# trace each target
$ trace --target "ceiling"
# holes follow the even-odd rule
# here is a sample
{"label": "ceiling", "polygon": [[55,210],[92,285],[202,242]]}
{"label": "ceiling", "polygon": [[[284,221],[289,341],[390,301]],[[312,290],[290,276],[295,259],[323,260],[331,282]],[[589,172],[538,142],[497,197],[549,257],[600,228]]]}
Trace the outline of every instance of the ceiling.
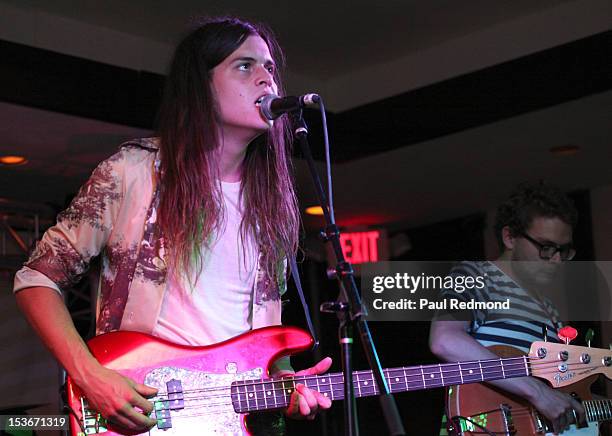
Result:
{"label": "ceiling", "polygon": [[277,34],[287,52],[291,68],[305,75],[325,80],[355,68],[386,62],[500,23],[536,13],[572,1],[568,0],[540,0],[536,2],[528,0],[499,1],[475,0],[460,2],[453,0],[393,0],[374,4],[370,1],[342,1],[274,2],[181,0],[177,2],[142,0],[123,1],[115,0],[100,2],[96,0],[3,0],[6,4],[25,10],[44,12],[137,36],[162,43],[175,44],[186,24],[200,16],[235,14],[268,23]]}
{"label": "ceiling", "polygon": [[[454,134],[335,166],[333,172],[335,183],[335,205],[340,220],[346,225],[363,225],[381,223],[418,226],[487,210],[500,202],[513,186],[520,181],[541,179],[551,181],[568,191],[612,184],[612,172],[610,168],[612,160],[612,91],[542,110],[532,112]],[[550,148],[562,145],[579,145],[580,150],[576,155],[560,156],[550,153]],[[299,173],[299,186],[311,187],[303,168]],[[303,196],[305,202],[314,201],[314,196],[309,188]]]}
{"label": "ceiling", "polygon": [[[289,57],[288,88],[297,94],[312,89],[323,95],[338,129],[332,129],[332,155],[335,140],[343,150],[360,149],[359,137],[365,138],[369,119],[373,128],[395,126],[393,144],[381,143],[379,153],[374,140],[364,158],[338,160],[334,167],[336,213],[342,225],[384,225],[394,228],[422,225],[490,209],[517,181],[547,178],[568,190],[612,184],[612,172],[606,168],[610,158],[612,91],[601,89],[571,96],[544,107],[539,105],[505,113],[504,117],[468,119],[453,130],[442,128],[455,120],[466,105],[469,95],[458,102],[444,96],[447,88],[441,85],[461,77],[478,78],[477,73],[536,53],[543,53],[612,29],[612,3],[606,0],[554,1],[390,1],[375,5],[370,2],[320,2],[174,1],[83,1],[0,0],[0,39],[133,70],[162,74],[175,42],[193,15],[235,13],[267,22],[276,31]],[[123,139],[148,135],[151,130],[42,107],[34,108],[3,97],[0,91],[0,153],[24,153],[31,163],[15,168],[0,167],[0,196],[29,202],[63,204],[65,196],[74,192],[97,162],[112,153]],[[368,108],[373,110],[399,97],[413,118],[391,125],[384,115],[363,119],[355,117]],[[419,91],[435,88],[440,107],[439,129],[423,124]],[[297,178],[302,204],[309,205],[315,200],[303,161],[296,159]],[[578,155],[557,157],[548,151],[551,147],[570,144],[581,146]],[[402,143],[403,131],[420,127],[423,131],[436,130]],[[509,95],[521,92],[512,88],[514,75],[505,78],[501,69],[494,82],[504,81]],[[491,94],[495,102],[496,89],[475,86],[474,95]],[[599,72],[584,69],[584,82],[594,81]],[[349,136],[354,113],[358,135]],[[318,219],[306,218],[307,228],[319,225]],[[512,98],[500,101],[500,105],[516,105]],[[538,89],[528,90],[536,101]]]}

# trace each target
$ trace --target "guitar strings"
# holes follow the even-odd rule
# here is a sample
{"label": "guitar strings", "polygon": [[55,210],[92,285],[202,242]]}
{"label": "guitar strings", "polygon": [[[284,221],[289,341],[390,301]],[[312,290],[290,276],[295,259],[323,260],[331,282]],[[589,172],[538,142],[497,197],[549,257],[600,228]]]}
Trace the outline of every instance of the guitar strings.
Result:
{"label": "guitar strings", "polygon": [[[306,375],[280,379],[255,379],[234,381],[234,385],[238,388],[243,387],[256,387],[272,385],[273,389],[265,389],[265,391],[273,391],[277,392],[284,391],[290,386],[294,389],[296,383],[304,382],[305,385],[314,380],[314,382],[307,386],[311,388],[316,385],[317,380],[322,380],[318,385],[319,389],[332,385],[344,384],[336,379],[342,378],[342,373],[326,375]],[[415,369],[411,374],[399,368],[394,368],[391,370],[386,370],[385,379],[390,383],[398,386],[407,384],[403,381],[394,383],[393,379],[398,378],[405,380],[409,383],[416,383],[423,386],[423,377],[425,377],[425,384],[427,385],[442,381],[442,379],[460,378],[460,375],[448,374],[436,380],[427,377],[431,375],[439,377],[441,372],[414,373]],[[182,393],[201,393],[232,390],[228,385],[221,387],[217,387],[194,389],[186,389]],[[513,371],[523,371],[524,366],[521,362],[521,365],[513,364],[504,365],[504,369],[503,373],[509,373]],[[367,371],[354,371],[354,383],[359,383],[359,375],[367,375],[368,379],[363,381],[373,381],[371,372]],[[497,366],[482,366],[483,372],[492,368],[497,368]],[[488,370],[488,374],[501,374],[502,370],[492,372]],[[464,378],[476,376],[478,374],[465,374]],[[240,396],[251,392],[234,392]],[[253,393],[263,392],[263,389]],[[331,381],[323,382],[326,378]],[[452,372],[459,373],[459,369]],[[520,366],[520,369],[511,366]],[[399,374],[391,374],[396,371]],[[463,372],[467,370],[462,369]]]}
{"label": "guitar strings", "polygon": [[[235,387],[264,387],[272,385],[272,389],[267,389],[257,390],[253,392],[239,391],[233,392],[238,395],[243,395],[251,393],[255,394],[270,391],[278,392],[285,391],[290,387],[294,391],[295,384],[303,382],[310,388],[314,388],[318,379],[319,380],[327,379],[331,381],[318,383],[318,388],[323,389],[331,385],[343,385],[343,381],[337,379],[341,378],[341,374],[329,377],[323,377],[314,375],[310,376],[301,376],[285,379],[266,379],[248,380],[249,383],[240,384],[239,382],[235,382]],[[439,372],[431,373],[404,375],[402,370],[396,370],[402,373],[393,375],[387,373],[385,378],[389,384],[397,386],[403,386],[412,384],[416,387],[425,386],[437,387],[436,385],[442,382],[442,378],[432,379],[426,376],[432,375],[439,377]],[[183,394],[192,393],[202,393],[220,391],[231,391],[231,387],[225,386],[223,387],[216,387],[184,390]],[[520,368],[509,368],[507,364],[503,373],[508,374],[518,371],[523,372],[523,364]],[[456,377],[459,384],[459,375],[448,374],[443,377],[445,381]],[[371,377],[366,380],[354,380],[354,384],[363,381],[375,383]],[[473,377],[477,377],[477,374],[466,374],[463,378]],[[488,374],[502,374],[501,370],[492,372],[490,370]],[[370,386],[365,386],[364,389],[370,389],[374,384]],[[357,384],[356,390],[363,386]],[[398,377],[402,381],[393,381]],[[483,369],[494,368],[492,367],[483,367]],[[315,383],[308,384],[309,381],[314,381]],[[425,377],[425,385],[422,378]],[[157,397],[163,398],[163,395]]]}
{"label": "guitar strings", "polygon": [[[461,363],[449,363],[431,366],[410,367],[402,367],[386,369],[385,376],[391,390],[401,391],[426,387],[435,387],[438,382],[442,387],[449,380],[455,378],[458,385],[464,378],[475,374],[460,375],[469,365],[478,365],[482,379],[484,370],[501,368],[488,374],[519,375],[525,365],[542,374],[546,372],[557,372],[558,368],[556,364],[563,361],[542,362],[536,357],[519,357],[510,359],[491,359]],[[318,375],[305,375],[282,379],[238,380],[233,383],[237,387],[254,387],[272,385],[272,389],[251,392],[255,397],[251,399],[238,400],[239,407],[246,403],[247,409],[259,410],[259,400],[264,403],[262,408],[270,408],[265,393],[274,392],[274,407],[284,408],[288,403],[285,394],[280,399],[275,395],[281,391],[289,393],[286,384],[290,384],[294,390],[296,383],[303,382],[306,386],[308,381],[329,379],[329,382],[323,382],[316,387],[323,390],[329,386],[332,400],[336,393],[343,395],[343,380],[336,381],[342,374],[330,375],[326,377]],[[226,398],[232,395],[231,387],[226,386],[187,390],[183,391],[184,401],[189,402],[219,398]],[[364,375],[372,378],[372,371],[354,371],[357,384],[358,395],[362,395],[359,376]],[[207,407],[228,406],[233,405],[231,401],[202,404]],[[598,367],[599,365],[570,364],[567,366],[579,365],[581,369],[589,370]],[[442,369],[452,367],[458,368],[450,371],[459,375],[442,374]],[[364,387],[364,389],[373,389],[372,394],[376,394],[380,390],[374,382],[371,386]],[[168,394],[156,396],[153,400],[168,401]],[[439,375],[440,379],[425,379],[425,376]],[[422,370],[436,368],[440,371],[426,373]],[[519,364],[521,368],[519,374],[512,372],[520,370],[511,368]],[[233,392],[239,396],[250,393],[248,392]],[[185,409],[194,408],[194,405],[186,405]],[[200,395],[214,392],[219,394],[213,395]],[[402,381],[394,381],[393,378],[400,378]],[[506,364],[510,360],[519,362]],[[256,403],[254,408],[250,403],[254,401]],[[196,396],[189,396],[189,394],[196,394]],[[415,370],[421,373],[414,374]],[[366,381],[375,381],[371,378]],[[342,386],[339,390],[334,388]],[[309,387],[314,387],[313,383]],[[259,397],[260,392],[263,396]]]}
{"label": "guitar strings", "polygon": [[[410,377],[421,379],[426,375],[428,376],[440,374],[443,368],[457,367],[451,371],[447,371],[447,375],[442,374],[440,379],[456,377],[462,377],[459,375],[448,375],[448,372],[464,373],[470,365],[478,365],[479,372],[483,372],[492,368],[501,368],[497,373],[504,373],[513,370],[512,366],[518,364],[522,367],[526,365],[534,369],[538,369],[532,367],[538,366],[555,365],[562,360],[541,362],[539,358],[528,356],[519,357],[506,359],[490,359],[460,363],[445,363],[433,366],[420,366],[418,370],[416,367],[402,367],[385,369],[386,377],[389,381],[392,377],[398,377],[390,374],[394,372],[399,372],[401,378],[407,379]],[[295,376],[291,378],[275,379],[261,379],[257,380],[251,379],[234,381],[233,383],[237,388],[251,386],[257,387],[266,384],[291,383],[293,384],[318,379],[342,377],[341,373],[327,375],[307,375]],[[191,390],[188,392],[209,392],[223,390],[227,387],[213,387]],[[353,373],[357,379],[361,375],[372,376],[372,372],[368,370],[361,370]],[[438,368],[438,371],[428,372],[422,371]],[[585,369],[590,369],[593,367],[586,367],[576,363]],[[511,363],[505,363],[509,361],[517,361],[521,362]],[[466,377],[474,375],[472,374],[467,374]],[[284,390],[285,387],[275,390]],[[491,362],[494,365],[486,365]]]}
{"label": "guitar strings", "polygon": [[[176,418],[183,418],[200,416],[212,413],[226,413],[233,404],[231,401],[214,402],[214,403],[209,402],[205,403],[195,404],[194,403],[200,400],[208,400],[215,397],[221,397],[219,396],[197,396],[184,398],[184,402],[190,403],[181,410],[200,409],[205,406],[208,410],[204,413],[200,414],[182,415],[172,415]],[[282,401],[285,398],[281,398],[280,405],[279,401],[275,401],[274,407],[270,407],[267,402],[267,400],[263,397],[248,401],[256,401],[255,407],[249,407],[250,410],[254,410],[278,408],[282,408],[288,405],[288,402]],[[332,391],[332,397],[334,392],[343,393],[343,386],[339,389],[333,389],[343,383],[335,382],[331,383]],[[406,384],[399,382],[395,382],[389,380],[391,388]],[[515,416],[520,416],[522,412],[519,408],[515,408]],[[209,409],[216,408],[219,407],[223,407],[223,409],[217,411]],[[217,390],[222,389],[226,391],[230,390],[230,388],[218,388]],[[374,387],[374,394],[378,391],[377,387]],[[265,403],[260,405],[258,401],[261,401]],[[228,398],[225,394],[224,398]],[[599,412],[595,411],[593,414]]]}
{"label": "guitar strings", "polygon": [[[225,387],[221,388],[216,388],[189,390],[183,391],[186,395],[185,400],[209,399],[231,396],[232,395],[231,388]],[[250,392],[233,392],[241,396],[251,393],[254,397],[238,400],[239,403],[249,404],[254,401],[262,401],[267,402],[266,394],[273,391],[274,395],[270,400],[276,399],[278,404],[278,398],[277,394],[281,391],[285,391],[287,387],[276,388]],[[396,381],[388,379],[392,392],[400,392],[406,390],[415,390],[424,388],[423,381],[408,380]],[[322,393],[326,391],[328,387],[332,387],[330,391],[334,397],[337,392],[343,392],[343,389],[335,389],[333,388],[343,386],[343,381],[335,381],[318,387]],[[376,394],[378,391],[378,387],[374,385],[362,387],[366,392]],[[504,371],[505,376],[521,376],[522,370],[518,373],[514,370],[509,369]],[[454,378],[454,380],[446,384],[460,384],[459,376],[455,375],[446,377],[447,380]],[[430,382],[428,387],[441,387],[445,385],[439,380],[435,382]],[[198,396],[198,394],[206,394],[214,392],[219,393],[216,395],[202,395]],[[361,391],[362,385],[356,385],[356,391]],[[163,400],[168,399],[163,395],[157,397]],[[501,371],[497,371],[497,375],[502,375]],[[556,372],[556,368],[552,368],[552,372]],[[189,394],[197,394],[194,396],[189,396]],[[359,397],[362,392],[357,392]],[[270,383],[264,382],[259,384]],[[286,396],[284,394],[281,398]],[[309,387],[314,388],[314,386]]]}
{"label": "guitar strings", "polygon": [[[457,368],[452,372],[464,372],[468,370],[467,365],[476,365],[480,363],[479,367],[474,369],[478,371],[484,371],[493,368],[500,367],[499,359],[489,359],[491,360],[474,361],[462,363],[446,363],[433,366],[409,367],[401,367],[385,369],[385,378],[388,379],[397,377],[397,375],[389,375],[393,372],[399,372],[402,378],[414,377],[422,380],[423,376],[440,375],[440,369],[456,366]],[[237,380],[232,383],[237,387],[257,386],[267,384],[292,383],[297,383],[326,378],[333,379],[342,377],[341,373],[321,375],[301,375],[288,378],[274,379],[255,379]],[[520,360],[521,362],[503,364],[504,370],[507,368],[512,371],[512,365],[525,367],[524,356],[505,360]],[[190,390],[188,392],[203,392],[225,389],[228,387],[213,387]],[[368,370],[353,371],[354,378],[364,375],[369,376],[372,380],[372,372]],[[427,372],[423,372],[423,370],[437,368],[440,367],[437,371]],[[442,375],[443,378],[455,377],[452,375],[446,376]],[[496,365],[485,365],[488,363],[493,363]],[[321,382],[328,386],[329,382]],[[278,390],[284,390],[284,387]]]}
{"label": "guitar strings", "polygon": [[[393,378],[401,378],[401,382],[395,382],[396,386],[414,383],[418,386],[423,385],[423,377],[426,377],[424,385],[431,385],[454,378],[458,379],[457,384],[459,384],[460,374],[466,371],[462,366],[459,370],[459,364],[442,364],[442,366],[458,366],[455,370],[449,371],[438,379],[433,379],[428,376],[438,376],[440,372],[415,373],[415,367],[409,369],[410,373],[402,368],[396,368],[385,370],[385,377],[389,383],[393,384]],[[327,379],[332,380],[331,384],[343,384],[335,380],[343,376],[339,374],[332,374],[327,376],[321,375],[306,375],[280,379],[260,379],[238,380],[233,383],[236,388],[259,387],[269,385],[273,386],[272,390],[276,392],[287,389],[287,383],[293,386],[297,383],[321,380]],[[525,363],[504,364],[502,368],[498,360],[488,361],[497,365],[481,365],[482,373],[487,372],[487,375],[509,374],[513,371],[522,371]],[[539,373],[544,373],[543,369],[549,369],[557,373],[557,362],[546,362],[538,363],[528,362],[527,366]],[[225,386],[187,390],[183,393],[201,393],[219,391],[226,391],[232,387]],[[368,381],[372,380],[370,371],[354,371],[354,379],[358,379],[360,375],[368,375]],[[592,365],[576,364],[582,369],[592,369],[598,367]],[[330,385],[330,382],[321,382],[317,387],[322,388]],[[477,376],[478,374],[462,374],[464,378]],[[316,383],[313,383],[307,386],[313,388]],[[250,392],[235,392],[239,394],[245,394]],[[493,368],[499,369],[495,371],[487,371]],[[264,389],[255,392],[263,392]]]}
{"label": "guitar strings", "polygon": [[[229,411],[226,409],[222,410],[216,411],[207,411],[200,413],[195,413],[175,415],[172,416],[172,420],[184,419],[191,418],[195,418],[212,414],[219,414],[226,413]],[[512,415],[516,417],[531,416],[530,408],[524,407],[513,407],[512,411],[513,411]],[[215,403],[218,405],[230,406],[232,403]],[[478,413],[493,413],[499,410],[496,409],[488,411]],[[600,400],[603,401],[610,401],[608,400]]]}
{"label": "guitar strings", "polygon": [[[512,418],[528,418],[533,419],[534,416],[531,408],[526,406],[511,406],[511,414]],[[500,415],[502,412],[499,408],[490,410],[476,412],[469,415],[470,418],[477,418],[483,414],[490,415],[499,413]],[[587,422],[593,422],[597,421],[597,417],[593,416],[587,417]],[[590,413],[587,411],[587,416]],[[584,405],[588,400],[583,403]],[[576,425],[573,422],[572,425]]]}
{"label": "guitar strings", "polygon": [[[609,410],[605,411],[598,408],[602,406],[591,405],[587,406],[593,409],[587,411],[587,407],[585,407],[585,411],[587,416],[587,421],[590,422],[609,420],[612,416],[612,414]],[[517,417],[533,416],[531,408],[524,406],[512,406],[512,417],[516,418]],[[470,416],[477,416],[483,414],[489,414],[501,411],[499,409],[495,409],[490,411],[484,411]],[[588,400],[583,402],[583,407],[587,402],[598,401],[598,400]],[[609,401],[607,400],[600,400],[601,401]]]}
{"label": "guitar strings", "polygon": [[[290,401],[288,398],[277,399],[273,402],[263,398],[259,398],[256,400],[249,400],[248,404],[244,404],[247,400],[238,402],[236,409],[238,413],[243,413],[251,411],[263,410],[280,409],[289,405]],[[187,410],[198,408],[206,407],[208,411],[217,407],[223,407],[224,409],[233,408],[237,405],[229,401],[224,401],[211,403],[209,397],[203,396],[205,397],[196,397],[188,400],[184,408]],[[338,387],[337,389],[332,389],[332,399],[339,399],[343,397],[343,388]],[[378,389],[374,389],[374,393],[378,393]],[[205,401],[205,403],[199,403],[199,401]]]}

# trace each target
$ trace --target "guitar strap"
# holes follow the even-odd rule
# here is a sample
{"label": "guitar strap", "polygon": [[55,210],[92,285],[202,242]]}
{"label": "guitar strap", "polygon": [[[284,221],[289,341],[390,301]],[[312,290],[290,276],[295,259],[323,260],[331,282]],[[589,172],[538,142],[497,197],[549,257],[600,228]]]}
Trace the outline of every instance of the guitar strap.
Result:
{"label": "guitar strap", "polygon": [[319,341],[316,335],[310,314],[310,310],[305,298],[302,287],[297,265],[295,258],[291,257],[290,259],[290,267],[291,273],[297,289],[301,302],[308,327],[310,334],[314,341],[312,349],[314,350],[318,345]]}

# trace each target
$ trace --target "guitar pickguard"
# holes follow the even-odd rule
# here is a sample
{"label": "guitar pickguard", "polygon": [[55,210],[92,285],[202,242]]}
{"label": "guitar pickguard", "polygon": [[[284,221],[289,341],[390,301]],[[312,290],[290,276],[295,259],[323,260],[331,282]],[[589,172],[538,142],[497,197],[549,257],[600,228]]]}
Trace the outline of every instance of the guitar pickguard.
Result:
{"label": "guitar pickguard", "polygon": [[[217,434],[242,435],[244,431],[241,415],[236,413],[233,408],[230,395],[230,386],[233,381],[238,381],[254,379],[261,379],[264,372],[261,367],[238,373],[222,374],[198,371],[174,367],[159,367],[148,373],[145,378],[144,384],[158,389],[158,395],[153,399],[158,426],[151,429],[150,434],[164,434],[164,436],[198,434]],[[175,392],[167,386],[177,385],[177,380],[181,388],[181,392]]]}
{"label": "guitar pickguard", "polygon": [[[562,434],[564,436],[599,436],[599,424],[596,422],[590,422],[587,427],[579,428],[572,424],[569,429],[565,430]],[[554,433],[546,433],[545,436],[555,436]]]}

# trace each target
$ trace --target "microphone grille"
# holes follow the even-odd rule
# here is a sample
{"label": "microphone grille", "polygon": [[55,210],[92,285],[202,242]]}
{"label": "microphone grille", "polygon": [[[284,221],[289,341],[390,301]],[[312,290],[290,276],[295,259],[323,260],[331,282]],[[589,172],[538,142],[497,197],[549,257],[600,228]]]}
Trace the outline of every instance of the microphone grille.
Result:
{"label": "microphone grille", "polygon": [[269,120],[273,120],[279,116],[277,115],[275,116],[271,109],[271,102],[280,97],[274,94],[270,94],[263,97],[260,104],[259,108],[261,113],[263,117]]}

